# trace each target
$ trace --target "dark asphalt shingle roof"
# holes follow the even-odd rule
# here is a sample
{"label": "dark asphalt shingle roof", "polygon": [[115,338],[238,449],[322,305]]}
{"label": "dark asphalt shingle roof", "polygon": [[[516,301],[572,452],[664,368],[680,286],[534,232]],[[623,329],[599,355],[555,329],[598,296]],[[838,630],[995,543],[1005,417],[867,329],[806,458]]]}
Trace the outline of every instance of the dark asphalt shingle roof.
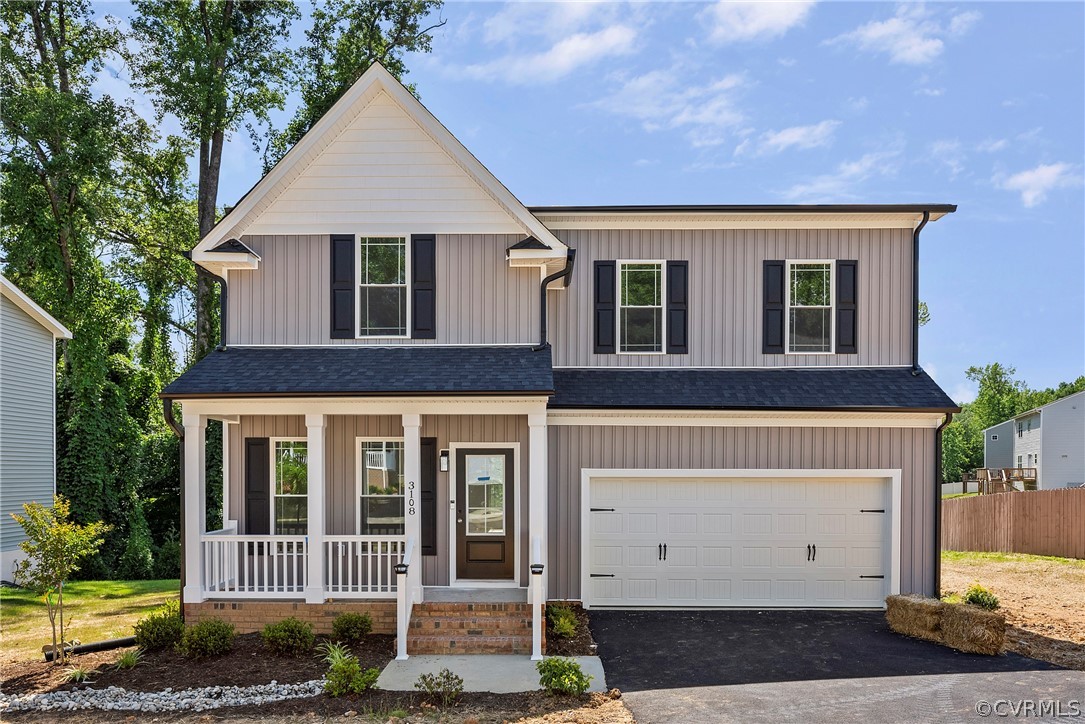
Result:
{"label": "dark asphalt shingle roof", "polygon": [[548,403],[551,409],[621,409],[813,410],[818,409],[855,410],[956,410],[957,406],[924,371],[914,376],[910,368],[713,369],[591,369],[558,369],[554,371],[555,394]]}
{"label": "dark asphalt shingle roof", "polygon": [[228,239],[209,250],[209,252],[224,253],[246,253],[258,256],[253,250],[241,241],[237,239]]}
{"label": "dark asphalt shingle roof", "polygon": [[539,250],[543,250],[551,248],[544,243],[532,236],[530,236],[508,247],[507,250],[519,250],[524,249]]}
{"label": "dark asphalt shingle roof", "polygon": [[550,350],[536,351],[529,347],[442,347],[425,345],[389,347],[351,346],[343,345],[319,347],[237,347],[212,352],[165,388],[161,396],[182,398],[189,397],[324,396],[502,394],[548,394],[554,390]]}

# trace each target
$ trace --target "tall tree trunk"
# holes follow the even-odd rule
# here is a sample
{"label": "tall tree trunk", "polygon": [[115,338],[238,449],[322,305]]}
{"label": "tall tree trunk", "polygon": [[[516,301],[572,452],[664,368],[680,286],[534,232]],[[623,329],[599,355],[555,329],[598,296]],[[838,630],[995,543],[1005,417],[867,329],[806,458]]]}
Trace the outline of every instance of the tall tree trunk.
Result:
{"label": "tall tree trunk", "polygon": [[[215,225],[219,170],[221,159],[221,134],[215,134],[220,140],[215,149],[214,138],[201,140],[199,151],[198,194],[197,205],[199,238],[203,239]],[[201,360],[212,348],[215,342],[215,332],[213,320],[214,297],[212,283],[204,275],[197,275],[195,302],[196,328],[193,361]]]}

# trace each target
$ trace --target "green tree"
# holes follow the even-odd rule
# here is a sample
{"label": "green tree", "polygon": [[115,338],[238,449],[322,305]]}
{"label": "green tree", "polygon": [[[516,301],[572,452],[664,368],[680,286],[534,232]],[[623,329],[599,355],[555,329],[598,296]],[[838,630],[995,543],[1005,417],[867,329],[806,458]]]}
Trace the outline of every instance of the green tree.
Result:
{"label": "green tree", "polygon": [[64,585],[72,574],[77,571],[82,560],[96,553],[109,529],[105,523],[94,523],[84,526],[71,521],[68,501],[61,496],[55,496],[51,509],[36,502],[24,504],[25,515],[11,514],[28,538],[18,546],[27,556],[14,567],[14,576],[21,586],[31,589],[44,598],[51,627],[55,665],[65,660],[65,626],[63,596]]}
{"label": "green tree", "polygon": [[[444,19],[426,25],[426,20],[442,8],[443,0],[327,0],[323,6],[317,5],[312,12],[312,25],[306,32],[306,43],[298,53],[299,81],[301,104],[293,118],[281,132],[272,133],[264,154],[265,173],[327,112],[342,95],[374,62],[378,62],[400,81],[408,73],[403,56],[408,52],[427,53],[431,51],[432,31],[444,25]],[[412,84],[407,88],[417,95]]]}
{"label": "green tree", "polygon": [[1027,387],[1012,376],[1016,373],[1015,368],[996,363],[981,367],[973,366],[966,371],[966,378],[978,384],[977,396],[970,406],[980,431],[986,428],[1004,421],[1025,410]]}

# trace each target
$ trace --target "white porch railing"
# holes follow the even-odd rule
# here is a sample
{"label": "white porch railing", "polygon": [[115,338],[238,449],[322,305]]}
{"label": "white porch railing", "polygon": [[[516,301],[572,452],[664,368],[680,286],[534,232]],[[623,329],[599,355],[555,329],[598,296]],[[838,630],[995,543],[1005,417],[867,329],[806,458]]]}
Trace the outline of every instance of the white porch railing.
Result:
{"label": "white porch railing", "polygon": [[324,587],[329,596],[343,598],[391,598],[397,595],[397,581],[394,566],[404,558],[406,539],[396,536],[347,536],[325,536]]}
{"label": "white porch railing", "polygon": [[229,528],[202,535],[203,557],[203,594],[208,598],[252,597],[257,598],[292,598],[303,597],[307,581],[307,544],[305,536],[236,535]]}

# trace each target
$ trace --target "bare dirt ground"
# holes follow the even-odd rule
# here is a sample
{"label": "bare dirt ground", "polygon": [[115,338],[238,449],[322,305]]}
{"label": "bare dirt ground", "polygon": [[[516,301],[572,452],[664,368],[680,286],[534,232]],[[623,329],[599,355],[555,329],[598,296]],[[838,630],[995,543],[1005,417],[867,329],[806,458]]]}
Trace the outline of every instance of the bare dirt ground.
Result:
{"label": "bare dirt ground", "polygon": [[1007,633],[1007,649],[1028,656],[1044,660],[1072,669],[1085,670],[1085,560],[1063,559],[1013,554],[947,552],[942,556],[942,595],[962,593],[975,582],[993,591],[998,597],[1010,627]]}

